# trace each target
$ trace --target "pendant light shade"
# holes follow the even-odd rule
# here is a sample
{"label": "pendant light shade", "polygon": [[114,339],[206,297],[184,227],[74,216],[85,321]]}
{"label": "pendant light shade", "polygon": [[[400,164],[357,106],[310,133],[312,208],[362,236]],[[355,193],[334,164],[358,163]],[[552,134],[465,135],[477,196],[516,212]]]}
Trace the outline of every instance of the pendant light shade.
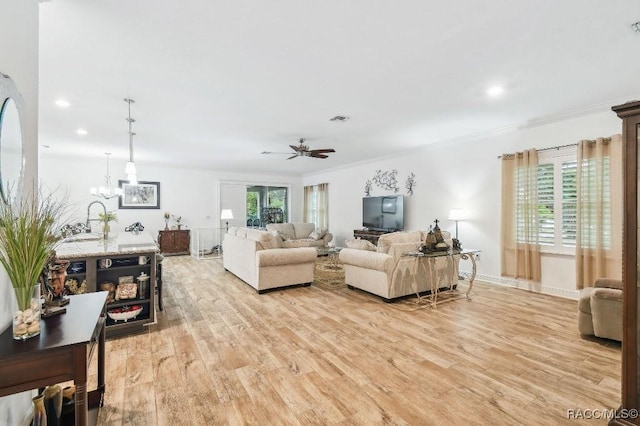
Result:
{"label": "pendant light shade", "polygon": [[125,173],[130,184],[134,185],[137,184],[136,169],[134,161],[133,137],[135,134],[132,130],[132,123],[135,122],[135,119],[131,118],[131,104],[136,102],[134,100],[129,98],[125,98],[124,100],[128,105],[128,118],[127,118],[129,129],[129,160],[126,165],[125,169]]}

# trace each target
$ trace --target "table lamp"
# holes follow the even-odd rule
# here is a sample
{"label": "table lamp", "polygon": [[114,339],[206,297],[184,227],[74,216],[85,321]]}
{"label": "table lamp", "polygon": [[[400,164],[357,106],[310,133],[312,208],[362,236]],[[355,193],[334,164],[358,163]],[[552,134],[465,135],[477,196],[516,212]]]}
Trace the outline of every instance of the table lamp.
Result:
{"label": "table lamp", "polygon": [[231,209],[223,209],[221,212],[221,217],[220,215],[221,220],[226,220],[226,231],[228,232],[229,227],[229,223],[228,220],[233,219],[233,214]]}
{"label": "table lamp", "polygon": [[452,208],[449,213],[448,220],[455,221],[455,231],[454,248],[461,248],[460,242],[458,238],[458,222],[464,220],[465,220],[465,215],[463,209],[457,208]]}

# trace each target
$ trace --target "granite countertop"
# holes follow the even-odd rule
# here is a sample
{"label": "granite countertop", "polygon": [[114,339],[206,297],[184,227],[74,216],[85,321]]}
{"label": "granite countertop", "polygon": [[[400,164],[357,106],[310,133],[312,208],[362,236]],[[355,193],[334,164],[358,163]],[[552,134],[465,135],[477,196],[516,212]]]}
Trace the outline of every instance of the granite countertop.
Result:
{"label": "granite countertop", "polygon": [[107,240],[103,240],[101,234],[77,234],[68,238],[61,243],[56,250],[57,256],[62,259],[70,258],[119,255],[128,254],[135,254],[153,252],[159,252],[159,248],[149,232],[142,232],[138,235],[128,232],[112,233]]}

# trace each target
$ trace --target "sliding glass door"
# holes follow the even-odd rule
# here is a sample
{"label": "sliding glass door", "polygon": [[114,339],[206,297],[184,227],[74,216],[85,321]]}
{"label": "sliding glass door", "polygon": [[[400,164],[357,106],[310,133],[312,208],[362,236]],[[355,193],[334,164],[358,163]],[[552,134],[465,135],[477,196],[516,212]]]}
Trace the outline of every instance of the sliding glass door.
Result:
{"label": "sliding glass door", "polygon": [[286,187],[255,185],[247,185],[246,190],[246,209],[247,215],[246,220],[247,226],[258,227],[263,227],[270,223],[283,223],[288,222],[289,214],[288,210],[289,200],[289,189]]}

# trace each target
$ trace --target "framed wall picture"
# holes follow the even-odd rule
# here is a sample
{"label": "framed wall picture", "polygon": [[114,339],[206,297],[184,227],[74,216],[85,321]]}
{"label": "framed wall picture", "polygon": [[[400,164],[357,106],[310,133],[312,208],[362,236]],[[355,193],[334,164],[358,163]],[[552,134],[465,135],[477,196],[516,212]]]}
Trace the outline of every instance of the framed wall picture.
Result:
{"label": "framed wall picture", "polygon": [[123,195],[118,198],[119,202],[119,209],[160,209],[160,182],[146,182],[140,181],[136,184],[132,185],[127,180],[119,180],[119,186],[123,191]]}

